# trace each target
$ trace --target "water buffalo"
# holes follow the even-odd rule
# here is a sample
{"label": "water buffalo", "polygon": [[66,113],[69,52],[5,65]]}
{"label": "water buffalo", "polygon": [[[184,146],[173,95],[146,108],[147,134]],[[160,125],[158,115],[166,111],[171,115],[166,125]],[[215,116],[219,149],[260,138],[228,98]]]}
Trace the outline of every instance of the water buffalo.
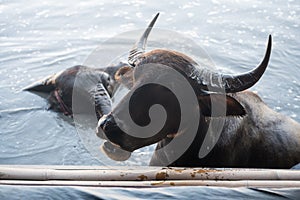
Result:
{"label": "water buffalo", "polygon": [[110,98],[117,83],[115,82],[114,75],[119,68],[124,66],[123,62],[119,64],[115,66],[110,66],[104,69],[98,68],[91,68],[86,66],[80,65],[75,66],[67,69],[36,82],[31,85],[27,86],[24,90],[32,92],[43,95],[45,93],[47,94],[47,98],[50,104],[49,108],[59,112],[62,112],[66,115],[72,116],[73,112],[72,108],[73,94],[74,89],[76,86],[76,92],[79,94],[75,97],[80,99],[82,105],[78,108],[77,108],[76,112],[85,113],[85,103],[90,104],[95,104],[95,109],[97,117],[100,118],[104,114],[108,114],[111,110],[111,102]]}
{"label": "water buffalo", "polygon": [[[121,70],[117,73],[120,80],[127,70],[131,75],[124,76],[131,90],[109,114],[103,116],[98,122],[97,133],[98,137],[105,139],[110,142],[104,143],[103,150],[111,158],[117,160],[127,160],[133,151],[145,146],[158,143],[149,165],[192,167],[225,167],[270,168],[289,168],[300,162],[300,125],[295,121],[272,110],[254,93],[246,90],[255,84],[262,76],[269,62],[271,51],[272,41],[270,35],[264,58],[260,65],[251,71],[240,75],[230,75],[212,72],[200,67],[194,60],[184,54],[170,50],[156,49],[145,53],[145,46],[147,38],[158,16],[158,14],[152,21],[143,35],[130,52],[128,61],[131,66]],[[174,156],[181,146],[167,146],[174,140],[185,140],[185,135],[189,134],[189,128],[194,125],[187,120],[183,125],[183,131],[178,132],[178,128],[181,118],[181,111],[178,107],[178,102],[171,91],[167,88],[157,84],[142,85],[146,80],[152,81],[164,73],[160,68],[161,64],[177,71],[184,76],[193,89],[197,98],[197,103],[189,106],[196,108],[189,113],[193,116],[198,113],[199,117],[196,134],[185,151],[174,160]],[[164,126],[154,135],[144,137],[145,132],[140,132],[140,137],[136,136],[124,131],[128,125],[125,121],[130,118],[141,127],[146,126],[150,123],[149,108],[157,104],[163,106],[167,115]],[[214,147],[205,157],[200,157],[199,153],[206,135],[209,131],[210,122],[215,119],[224,121],[220,134]],[[139,70],[150,64],[158,67],[155,69]],[[212,113],[212,105],[216,106],[216,111]],[[217,111],[223,109],[225,104],[226,109],[223,113]],[[129,112],[126,116],[126,112],[129,108]]]}

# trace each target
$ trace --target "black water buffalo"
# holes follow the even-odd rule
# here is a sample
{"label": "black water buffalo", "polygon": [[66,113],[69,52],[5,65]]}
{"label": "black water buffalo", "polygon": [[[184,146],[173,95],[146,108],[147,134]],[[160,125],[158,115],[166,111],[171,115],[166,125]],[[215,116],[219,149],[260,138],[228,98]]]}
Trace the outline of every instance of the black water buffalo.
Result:
{"label": "black water buffalo", "polygon": [[124,66],[123,62],[119,64],[115,66],[110,66],[104,69],[98,68],[91,68],[86,66],[78,65],[67,69],[36,82],[31,85],[24,88],[24,90],[32,92],[43,95],[45,93],[47,94],[47,98],[50,104],[49,108],[59,112],[62,112],[66,115],[71,115],[72,117],[73,112],[72,108],[73,94],[74,89],[76,88],[77,96],[76,96],[82,104],[79,108],[77,108],[76,112],[85,113],[85,108],[84,104],[95,104],[95,109],[97,117],[100,118],[104,114],[108,114],[111,110],[111,103],[110,98],[117,83],[114,78],[114,74],[119,68]]}
{"label": "black water buffalo", "polygon": [[[97,135],[109,141],[104,144],[103,149],[107,155],[116,160],[124,160],[130,157],[131,152],[139,148],[156,143],[157,146],[149,165],[192,167],[232,167],[275,168],[289,168],[300,162],[300,125],[295,121],[272,110],[254,93],[246,90],[255,84],[262,76],[268,64],[271,52],[272,41],[270,35],[264,60],[253,70],[247,73],[239,75],[229,75],[208,71],[184,54],[170,50],[157,49],[149,52],[144,51],[147,38],[158,14],[153,20],[141,38],[130,53],[128,62],[133,68],[127,68],[119,73],[119,78],[128,70],[131,74],[127,76],[127,83],[131,90],[110,113],[102,117],[98,122]],[[192,124],[188,120],[183,123],[182,131],[178,131],[181,120],[181,111],[174,95],[169,89],[158,84],[151,84],[143,85],[143,83],[152,81],[164,75],[161,65],[166,66],[177,71],[184,76],[193,89],[197,98],[197,103],[189,106],[193,108],[189,116],[199,115],[196,134],[190,142],[188,147],[174,160],[181,146],[166,147],[174,140],[185,140]],[[138,126],[145,127],[150,123],[149,108],[157,104],[163,105],[167,115],[165,123],[158,133],[144,138],[145,132],[141,132],[141,138],[124,131],[128,125],[124,122],[130,117]],[[224,123],[220,130],[220,136],[212,150],[204,157],[199,157],[199,152],[207,134],[215,134],[209,131],[212,120],[223,120]],[[155,66],[148,71],[144,70],[149,64]],[[212,112],[213,104],[216,110]],[[171,80],[174,84],[178,80]],[[130,112],[127,116],[126,109]],[[225,107],[226,111],[222,113]]]}

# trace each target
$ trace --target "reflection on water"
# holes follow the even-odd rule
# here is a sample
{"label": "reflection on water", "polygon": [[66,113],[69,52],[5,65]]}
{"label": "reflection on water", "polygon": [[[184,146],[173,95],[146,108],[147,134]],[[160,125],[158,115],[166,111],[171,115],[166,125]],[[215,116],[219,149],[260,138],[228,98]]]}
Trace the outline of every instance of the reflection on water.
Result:
{"label": "reflection on water", "polygon": [[[47,103],[45,99],[20,90],[25,86],[40,78],[77,64],[82,64],[92,51],[100,44],[116,34],[145,27],[149,20],[159,10],[161,14],[156,27],[177,31],[191,38],[206,50],[221,71],[232,72],[243,72],[253,68],[259,62],[263,55],[268,34],[273,34],[274,44],[270,65],[262,79],[253,87],[272,108],[291,117],[300,122],[300,85],[299,78],[300,66],[299,21],[300,3],[295,0],[264,1],[260,0],[251,1],[223,0],[191,1],[153,1],[149,2],[132,0],[119,2],[90,0],[82,2],[78,1],[42,1],[38,3],[32,0],[24,1],[0,1],[0,136],[0,164],[46,164],[69,165],[90,165],[111,164],[105,160],[100,161],[92,157],[82,144],[71,119],[60,114],[47,110]],[[138,159],[124,164],[146,165],[145,155],[150,156],[153,146],[137,151]]]}

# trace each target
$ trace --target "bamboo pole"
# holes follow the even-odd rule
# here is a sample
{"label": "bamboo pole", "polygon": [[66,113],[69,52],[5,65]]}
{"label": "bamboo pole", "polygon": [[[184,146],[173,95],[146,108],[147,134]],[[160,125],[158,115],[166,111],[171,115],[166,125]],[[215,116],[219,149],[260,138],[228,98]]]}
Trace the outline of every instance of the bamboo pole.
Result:
{"label": "bamboo pole", "polygon": [[39,181],[58,180],[87,181],[147,181],[170,180],[220,180],[224,181],[227,180],[231,181],[244,180],[275,180],[296,181],[300,181],[300,170],[286,170],[264,169],[221,169],[187,168],[171,168],[149,167],[110,167],[102,166],[104,167],[70,166],[61,166],[57,167],[49,166],[0,166],[0,180],[35,180]]}
{"label": "bamboo pole", "polygon": [[224,187],[228,187],[232,188],[237,187],[252,187],[275,188],[300,188],[300,181],[276,181],[254,180],[228,181],[199,180],[175,180],[169,181],[171,180],[165,181],[65,181],[67,180],[60,181],[56,180],[46,181],[40,181],[18,180],[0,180],[0,185],[37,186],[66,186],[101,187],[132,187],[136,188],[151,187],[159,187],[182,186],[203,186]]}

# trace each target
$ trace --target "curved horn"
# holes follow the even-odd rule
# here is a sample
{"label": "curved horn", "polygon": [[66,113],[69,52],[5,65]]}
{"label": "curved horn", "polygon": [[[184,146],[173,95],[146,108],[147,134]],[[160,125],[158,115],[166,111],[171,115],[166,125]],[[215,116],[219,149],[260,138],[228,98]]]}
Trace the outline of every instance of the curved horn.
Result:
{"label": "curved horn", "polygon": [[247,89],[253,86],[262,76],[266,69],[267,68],[270,57],[272,44],[272,38],[270,34],[269,36],[268,43],[266,52],[264,58],[260,64],[254,69],[248,72],[238,75],[229,75],[211,72],[209,71],[204,71],[200,72],[200,76],[198,80],[200,79],[202,83],[200,84],[207,86],[210,91],[224,91],[224,89],[226,93],[233,93],[242,91]]}
{"label": "curved horn", "polygon": [[137,60],[139,56],[140,55],[145,52],[145,48],[150,31],[151,33],[152,28],[156,21],[159,15],[159,13],[156,14],[156,15],[150,23],[145,31],[139,40],[139,41],[136,42],[129,54],[128,61],[129,64],[134,67]]}

